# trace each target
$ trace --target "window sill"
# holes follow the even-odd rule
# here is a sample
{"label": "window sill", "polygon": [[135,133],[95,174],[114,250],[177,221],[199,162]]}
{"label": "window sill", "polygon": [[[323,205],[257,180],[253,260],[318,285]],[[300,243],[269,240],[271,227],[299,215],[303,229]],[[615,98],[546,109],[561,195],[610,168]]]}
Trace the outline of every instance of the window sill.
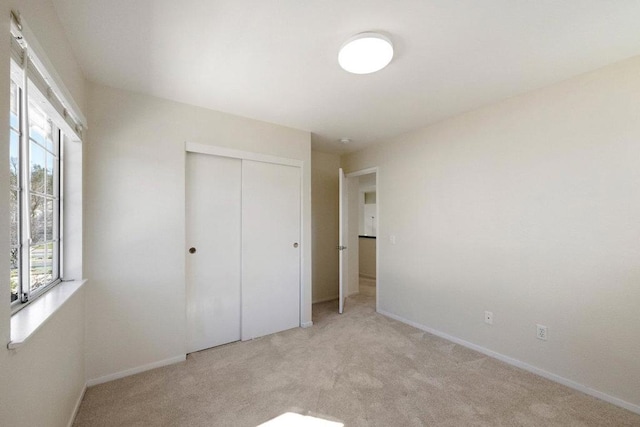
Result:
{"label": "window sill", "polygon": [[20,347],[66,303],[87,281],[85,278],[80,280],[66,281],[57,285],[38,298],[27,306],[11,316],[11,340],[7,345],[7,349],[16,349]]}

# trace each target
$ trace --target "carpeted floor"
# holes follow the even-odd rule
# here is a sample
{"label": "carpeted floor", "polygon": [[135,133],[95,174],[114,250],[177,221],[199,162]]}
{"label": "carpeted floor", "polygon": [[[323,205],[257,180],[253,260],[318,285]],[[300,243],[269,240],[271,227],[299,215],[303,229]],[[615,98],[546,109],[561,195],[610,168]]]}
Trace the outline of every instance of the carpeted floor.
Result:
{"label": "carpeted floor", "polygon": [[363,295],[376,297],[376,280],[365,277],[360,276],[359,281],[359,293]]}
{"label": "carpeted floor", "polygon": [[313,328],[286,331],[249,342],[236,343],[189,355],[186,362],[150,371],[87,389],[74,426],[256,426],[286,412],[308,414],[354,426],[640,426],[640,416],[423,332],[375,313],[373,296],[357,295],[347,300],[345,314],[337,315],[337,301],[313,306]]}

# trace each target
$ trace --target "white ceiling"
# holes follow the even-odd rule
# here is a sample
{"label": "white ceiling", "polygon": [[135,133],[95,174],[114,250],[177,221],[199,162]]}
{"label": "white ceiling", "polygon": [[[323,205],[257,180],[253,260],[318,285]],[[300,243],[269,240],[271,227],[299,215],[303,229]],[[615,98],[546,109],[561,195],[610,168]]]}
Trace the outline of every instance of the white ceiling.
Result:
{"label": "white ceiling", "polygon": [[[53,0],[77,57],[88,79],[99,83],[288,126],[313,132],[313,148],[331,152],[355,151],[369,144],[418,128],[450,116],[640,54],[640,1],[636,0],[232,0]],[[383,31],[395,43],[395,56],[388,68],[370,75],[351,75],[342,70],[337,63],[338,50],[346,39],[357,33],[372,30]],[[336,141],[344,136],[354,140],[347,147]]]}

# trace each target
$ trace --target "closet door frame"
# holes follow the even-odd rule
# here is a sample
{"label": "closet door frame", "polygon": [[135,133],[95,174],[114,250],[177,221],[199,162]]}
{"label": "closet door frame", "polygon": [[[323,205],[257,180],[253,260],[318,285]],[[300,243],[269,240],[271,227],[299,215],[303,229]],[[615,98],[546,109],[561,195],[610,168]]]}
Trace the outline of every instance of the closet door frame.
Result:
{"label": "closet door frame", "polygon": [[205,144],[189,142],[185,142],[185,152],[246,160],[296,167],[300,168],[300,213],[301,217],[299,234],[300,236],[300,253],[298,269],[299,285],[299,299],[298,322],[300,327],[311,326],[302,324],[303,297],[304,293],[303,273],[303,263],[306,258],[305,247],[305,236],[303,232],[304,226],[303,216],[304,186],[304,162],[301,160],[287,158],[252,152]]}

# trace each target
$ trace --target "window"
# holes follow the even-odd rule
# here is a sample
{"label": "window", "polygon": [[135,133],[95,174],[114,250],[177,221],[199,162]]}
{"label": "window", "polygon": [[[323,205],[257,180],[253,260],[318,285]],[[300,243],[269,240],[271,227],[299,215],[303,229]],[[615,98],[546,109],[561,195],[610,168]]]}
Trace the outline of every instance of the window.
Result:
{"label": "window", "polygon": [[19,157],[20,121],[21,121],[19,99],[20,101],[20,92],[18,86],[15,82],[11,81],[10,116],[10,208],[10,280],[11,302],[18,301],[21,289],[20,260],[20,236],[19,227],[20,207],[19,209],[20,199],[19,176],[20,170]]}
{"label": "window", "polygon": [[[12,315],[63,280],[80,280],[82,273],[82,142],[86,120],[28,26],[17,11],[11,11],[9,136],[10,202],[10,273],[9,282]],[[42,304],[35,304],[21,314],[37,311]],[[12,320],[29,316],[12,316]],[[64,198],[63,190],[66,185],[67,190]]]}
{"label": "window", "polygon": [[22,71],[12,62],[10,114],[10,215],[11,219],[10,264],[10,302],[17,309],[60,281],[61,227],[61,142],[63,135],[54,120],[45,112],[52,107],[47,105],[47,100],[34,91],[34,96],[30,95],[31,87],[29,81],[24,79]]}

